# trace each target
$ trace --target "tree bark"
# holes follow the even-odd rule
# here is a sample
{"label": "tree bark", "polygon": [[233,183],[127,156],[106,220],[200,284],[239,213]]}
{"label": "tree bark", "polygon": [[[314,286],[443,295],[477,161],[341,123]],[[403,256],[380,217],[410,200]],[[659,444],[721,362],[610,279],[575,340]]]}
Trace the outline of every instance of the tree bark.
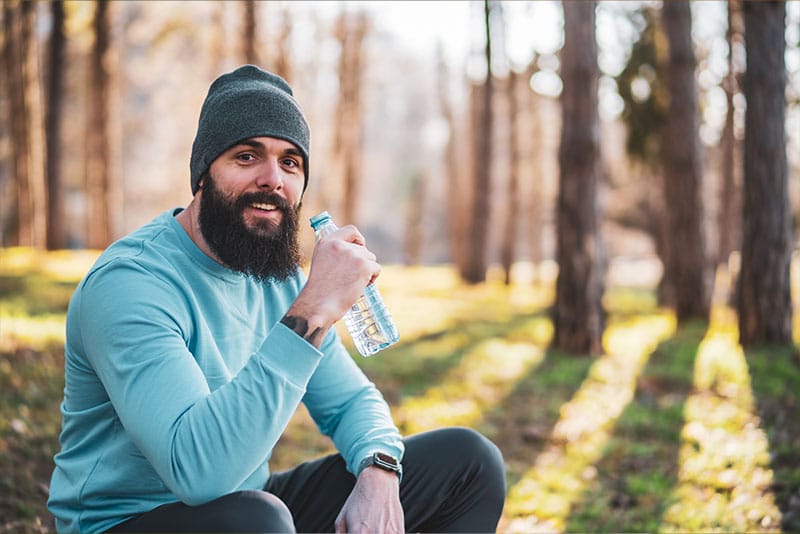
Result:
{"label": "tree bark", "polygon": [[91,51],[90,62],[89,98],[88,107],[89,115],[87,125],[87,158],[85,184],[87,199],[87,246],[91,248],[103,249],[111,243],[111,225],[110,202],[111,182],[110,171],[109,112],[110,104],[108,67],[106,63],[106,58],[110,45],[110,18],[108,10],[109,2],[96,2],[93,24],[95,40]]}
{"label": "tree bark", "polygon": [[362,97],[363,45],[368,29],[368,19],[364,12],[353,15],[344,12],[339,15],[336,31],[337,38],[340,44],[339,75],[340,90],[335,119],[335,149],[341,168],[343,184],[343,193],[342,206],[343,220],[350,224],[358,224],[357,204],[361,182],[362,167],[361,162],[362,128]]}
{"label": "tree bark", "polygon": [[255,0],[244,0],[243,5],[243,14],[242,53],[242,57],[245,63],[258,65],[258,58],[256,42],[257,34],[256,5]]}
{"label": "tree bark", "polygon": [[792,342],[792,311],[790,293],[790,268],[792,236],[788,186],[785,123],[785,6],[783,2],[744,2],[745,43],[747,63],[743,86],[747,105],[745,116],[742,252],[738,294],[740,341],[743,346],[762,344],[788,344]]}
{"label": "tree bark", "polygon": [[455,114],[450,100],[448,84],[448,72],[441,44],[437,48],[438,63],[437,76],[437,88],[440,111],[448,126],[449,135],[445,148],[444,164],[446,176],[446,205],[448,229],[448,236],[450,247],[450,258],[454,265],[459,266],[463,265],[465,235],[463,234],[464,222],[464,200],[461,193],[460,166],[457,152],[458,142],[456,137],[457,127]]}
{"label": "tree bark", "polygon": [[672,283],[677,319],[681,322],[691,319],[708,319],[710,281],[703,228],[702,176],[695,77],[696,64],[691,35],[691,5],[687,2],[664,2],[663,7],[663,22],[669,45],[669,58],[667,64],[667,76],[669,103],[662,144],[667,234],[668,238],[665,270],[669,272],[668,278]]}
{"label": "tree bark", "polygon": [[509,75],[507,91],[508,98],[510,167],[507,195],[508,199],[508,205],[505,215],[505,230],[502,237],[501,252],[501,263],[504,273],[504,281],[506,285],[510,285],[512,280],[511,272],[516,256],[517,229],[520,223],[519,216],[519,184],[521,161],[521,151],[518,132],[519,126],[518,120],[520,112],[519,82],[521,78],[519,74],[512,70]]}
{"label": "tree bark", "polygon": [[487,249],[490,215],[491,181],[491,165],[493,158],[492,138],[493,134],[493,83],[492,64],[491,9],[489,0],[484,0],[484,15],[486,40],[485,49],[485,58],[487,69],[486,78],[480,93],[480,104],[478,118],[473,128],[474,152],[471,215],[467,221],[469,229],[465,262],[461,275],[464,281],[470,284],[476,284],[486,281],[487,259]]}
{"label": "tree bark", "polygon": [[4,53],[7,70],[6,83],[9,105],[10,141],[12,154],[10,168],[17,199],[17,216],[11,229],[13,236],[8,242],[24,246],[44,247],[46,243],[46,219],[47,215],[44,168],[45,158],[43,140],[44,121],[41,107],[38,60],[38,51],[35,29],[37,3],[31,2],[19,2],[9,1],[3,3],[5,40]]}
{"label": "tree bark", "polygon": [[737,75],[739,71],[734,58],[734,51],[741,38],[741,3],[736,0],[728,0],[728,27],[726,33],[726,39],[728,43],[728,72],[722,84],[726,95],[727,111],[720,142],[722,146],[720,208],[718,221],[719,247],[717,251],[717,264],[727,264],[730,254],[740,246],[741,210],[741,177],[739,173],[741,148],[736,138],[734,120],[735,111],[734,104],[734,97],[738,89]]}
{"label": "tree bark", "polygon": [[602,305],[603,278],[602,245],[600,241],[597,198],[600,170],[599,120],[597,105],[599,73],[595,35],[595,1],[577,2],[563,2],[565,22],[565,42],[562,52],[562,130],[558,157],[560,169],[557,215],[557,257],[559,268],[556,286],[556,298],[552,313],[555,328],[553,346],[560,350],[577,354],[599,354],[603,351],[601,340],[604,324]]}
{"label": "tree bark", "polygon": [[65,19],[64,4],[62,0],[51,0],[50,4],[52,19],[52,28],[49,44],[47,92],[46,124],[45,131],[47,154],[47,204],[48,208],[47,225],[47,248],[51,250],[66,248],[66,222],[64,218],[64,190],[61,169],[62,152],[61,131],[63,104],[64,53],[65,43]]}

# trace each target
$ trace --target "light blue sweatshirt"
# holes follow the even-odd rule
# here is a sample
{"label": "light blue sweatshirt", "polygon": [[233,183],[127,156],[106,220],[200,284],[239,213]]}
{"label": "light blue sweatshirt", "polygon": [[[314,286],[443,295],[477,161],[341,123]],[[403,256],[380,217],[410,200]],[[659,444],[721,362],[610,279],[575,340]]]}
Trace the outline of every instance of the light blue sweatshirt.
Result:
{"label": "light blue sweatshirt", "polygon": [[301,401],[305,404],[323,434],[330,436],[352,471],[374,450],[402,456],[403,445],[383,397],[352,360],[332,328],[318,350],[279,322],[306,282],[301,272],[286,282],[260,282],[219,265],[197,247],[173,216],[181,210],[171,210],[108,248],[77,287],[68,309],[65,354],[65,388],[62,406],[63,425],[48,504],[60,532],[98,532],[166,503],[179,500],[194,506],[238,490],[263,488],[269,476],[268,463],[272,450]]}

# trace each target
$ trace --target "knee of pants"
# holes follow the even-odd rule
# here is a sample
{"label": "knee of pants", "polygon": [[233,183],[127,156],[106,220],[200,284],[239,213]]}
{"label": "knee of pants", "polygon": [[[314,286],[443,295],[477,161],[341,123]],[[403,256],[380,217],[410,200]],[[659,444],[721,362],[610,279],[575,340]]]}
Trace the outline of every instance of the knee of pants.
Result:
{"label": "knee of pants", "polygon": [[498,481],[505,490],[505,465],[501,451],[494,443],[476,430],[464,427],[447,427],[439,430],[446,441],[453,444],[453,447],[443,447],[443,450],[455,450],[459,451],[458,457],[469,460],[480,466],[479,470],[482,476],[486,476],[489,480]]}
{"label": "knee of pants", "polygon": [[273,494],[264,491],[254,490],[244,490],[225,497],[226,514],[235,530],[257,532],[295,532],[295,527],[291,513],[286,504]]}

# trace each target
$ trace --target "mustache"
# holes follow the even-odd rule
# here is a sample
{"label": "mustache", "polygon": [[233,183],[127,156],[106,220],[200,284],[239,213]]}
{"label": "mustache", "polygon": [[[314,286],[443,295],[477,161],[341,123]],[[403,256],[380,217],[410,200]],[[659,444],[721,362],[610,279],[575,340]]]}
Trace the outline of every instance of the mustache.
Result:
{"label": "mustache", "polygon": [[238,209],[242,209],[254,203],[258,203],[271,204],[275,205],[278,210],[285,212],[296,209],[285,197],[273,193],[263,192],[252,192],[250,193],[244,193],[237,199],[235,204]]}

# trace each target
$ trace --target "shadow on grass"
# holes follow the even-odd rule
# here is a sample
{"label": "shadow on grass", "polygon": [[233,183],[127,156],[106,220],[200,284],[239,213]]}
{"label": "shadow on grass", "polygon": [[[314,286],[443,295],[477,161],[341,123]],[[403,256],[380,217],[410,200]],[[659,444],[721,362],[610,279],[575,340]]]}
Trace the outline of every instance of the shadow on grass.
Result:
{"label": "shadow on grass", "polygon": [[800,408],[800,359],[796,347],[765,347],[745,351],[751,378],[751,383],[756,402],[756,410],[769,442],[770,462],[774,477],[771,488],[782,517],[781,524],[783,532],[800,532],[800,446],[800,418],[797,413]]}
{"label": "shadow on grass", "polygon": [[597,465],[597,479],[572,508],[566,526],[566,532],[657,532],[663,514],[670,504],[670,495],[677,482],[680,444],[680,430],[683,425],[685,404],[692,387],[694,361],[706,327],[698,323],[681,327],[673,337],[661,343],[650,357],[637,383],[634,399],[626,408],[617,422],[611,439],[605,449],[603,458]]}
{"label": "shadow on grass", "polygon": [[0,352],[0,451],[0,531],[29,532],[45,532],[53,530],[53,520],[46,508],[46,502],[53,465],[52,458],[57,449],[61,418],[59,407],[63,388],[63,349],[53,344],[40,351],[20,348],[11,352]]}
{"label": "shadow on grass", "polygon": [[560,416],[560,408],[571,399],[586,377],[594,359],[590,357],[575,356],[547,349],[542,363],[520,380],[505,401],[487,412],[479,428],[502,449],[507,468],[507,484],[512,488],[530,467],[547,444],[554,427]]}
{"label": "shadow on grass", "polygon": [[403,398],[419,395],[429,388],[442,382],[450,370],[456,367],[465,355],[477,344],[486,339],[497,338],[509,339],[514,337],[513,332],[518,331],[531,321],[545,318],[541,313],[513,315],[509,320],[496,321],[480,320],[459,320],[446,329],[426,334],[407,342],[402,342],[370,358],[354,357],[361,368],[376,384],[391,405],[397,405]]}

